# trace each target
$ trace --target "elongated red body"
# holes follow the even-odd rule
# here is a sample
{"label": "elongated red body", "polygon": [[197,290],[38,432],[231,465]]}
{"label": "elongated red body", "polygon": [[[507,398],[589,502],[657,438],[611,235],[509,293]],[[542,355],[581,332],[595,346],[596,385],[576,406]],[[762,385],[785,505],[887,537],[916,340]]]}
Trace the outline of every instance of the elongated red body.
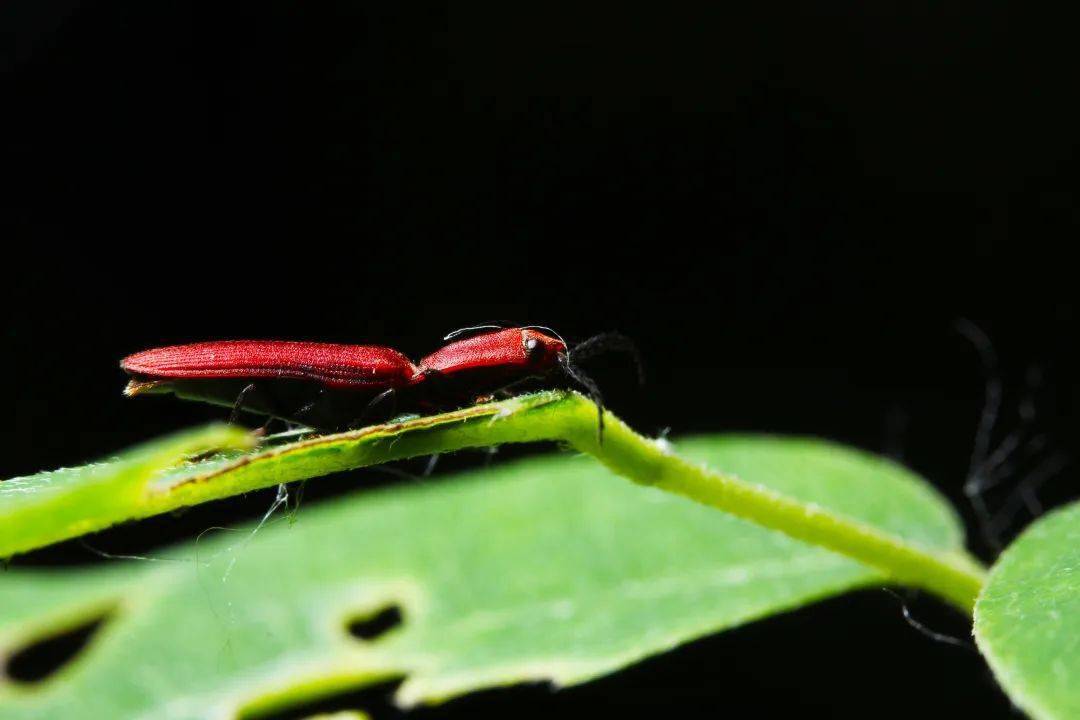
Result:
{"label": "elongated red body", "polygon": [[533,328],[514,328],[479,334],[449,343],[416,365],[398,351],[386,347],[281,341],[213,341],[151,349],[125,357],[120,366],[132,377],[124,393],[131,396],[147,393],[173,393],[180,397],[209,402],[331,430],[349,426],[362,419],[372,421],[372,406],[381,406],[382,412],[432,411],[461,406],[522,380],[543,376],[556,369],[567,348],[563,341]]}
{"label": "elongated red body", "polygon": [[418,370],[409,359],[398,351],[386,347],[286,341],[242,340],[205,342],[157,348],[130,355],[121,361],[121,367],[130,374],[143,381],[207,378],[289,379],[315,382],[329,388],[341,389],[403,386],[414,378]]}

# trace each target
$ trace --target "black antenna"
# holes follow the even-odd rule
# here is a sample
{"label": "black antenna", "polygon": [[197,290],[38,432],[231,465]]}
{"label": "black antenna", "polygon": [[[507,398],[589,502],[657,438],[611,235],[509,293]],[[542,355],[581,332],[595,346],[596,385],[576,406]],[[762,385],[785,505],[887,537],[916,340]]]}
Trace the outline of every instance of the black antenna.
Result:
{"label": "black antenna", "polygon": [[596,404],[598,413],[598,444],[603,445],[604,417],[604,402],[599,388],[595,382],[572,363],[567,354],[559,354],[560,365],[569,377],[585,388],[591,400]]}
{"label": "black antenna", "polygon": [[579,343],[570,351],[575,363],[589,359],[603,353],[612,352],[622,353],[630,356],[635,366],[639,384],[644,386],[645,380],[644,364],[636,344],[629,337],[617,332],[606,332],[594,336]]}

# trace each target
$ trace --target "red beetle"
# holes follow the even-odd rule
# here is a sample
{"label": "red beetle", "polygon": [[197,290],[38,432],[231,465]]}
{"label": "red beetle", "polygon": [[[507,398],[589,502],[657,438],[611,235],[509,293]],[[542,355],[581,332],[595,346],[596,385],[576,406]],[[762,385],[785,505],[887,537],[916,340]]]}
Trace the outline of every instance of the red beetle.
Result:
{"label": "red beetle", "polygon": [[[601,409],[602,403],[598,387],[573,364],[567,344],[550,329],[537,327],[493,328],[487,326],[455,332],[445,338],[453,341],[415,365],[401,353],[386,347],[275,341],[215,341],[147,350],[124,358],[120,366],[132,376],[124,392],[128,395],[171,392],[178,396],[233,407],[234,415],[241,409],[326,430],[337,430],[368,419],[380,409],[392,408],[401,411],[433,411],[459,407],[530,380],[561,374],[585,387]],[[574,348],[575,359],[608,349],[634,350],[624,337],[611,333],[587,340]],[[469,331],[479,333],[456,339]]]}

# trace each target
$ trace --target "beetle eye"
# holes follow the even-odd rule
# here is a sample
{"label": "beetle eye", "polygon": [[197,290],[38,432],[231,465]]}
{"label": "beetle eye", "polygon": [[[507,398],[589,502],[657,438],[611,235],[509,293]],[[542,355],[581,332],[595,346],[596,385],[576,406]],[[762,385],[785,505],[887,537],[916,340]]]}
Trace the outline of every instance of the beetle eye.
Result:
{"label": "beetle eye", "polygon": [[531,337],[524,340],[524,347],[527,355],[531,357],[537,354],[537,353],[540,348],[540,344],[536,338]]}

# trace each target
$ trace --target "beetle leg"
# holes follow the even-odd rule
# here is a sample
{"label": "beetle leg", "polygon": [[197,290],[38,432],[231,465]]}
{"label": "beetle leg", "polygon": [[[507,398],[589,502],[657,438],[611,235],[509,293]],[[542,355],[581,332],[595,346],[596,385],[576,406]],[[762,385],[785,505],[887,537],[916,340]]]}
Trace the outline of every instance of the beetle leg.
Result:
{"label": "beetle leg", "polygon": [[509,399],[515,395],[517,389],[530,383],[542,378],[542,376],[536,375],[531,375],[516,380],[486,395],[478,396],[475,402],[487,401],[491,401],[495,399]]}
{"label": "beetle leg", "polygon": [[391,410],[388,417],[392,417],[396,413],[397,405],[397,388],[391,387],[381,392],[372,399],[367,405],[359,417],[348,425],[349,429],[354,429],[362,426],[365,421],[380,404],[389,399],[391,403]]}
{"label": "beetle leg", "polygon": [[292,413],[292,417],[302,420],[303,416],[309,413],[318,406],[319,402],[323,400],[325,395],[325,388],[319,388],[314,398],[302,406],[296,411]]}
{"label": "beetle leg", "polygon": [[245,386],[240,392],[234,402],[233,407],[228,420],[229,424],[237,424],[240,412],[243,408],[243,401],[257,389],[256,383],[252,382]]}
{"label": "beetle leg", "polygon": [[[266,392],[264,387],[255,382],[251,382],[242,389],[235,400],[228,422],[232,424],[237,424],[241,412],[245,410],[258,414],[265,414],[268,418],[256,432],[266,435],[271,424],[275,418],[276,409],[272,397]],[[261,394],[262,399],[266,405],[265,411],[256,410],[244,407],[244,402],[257,393]]]}

